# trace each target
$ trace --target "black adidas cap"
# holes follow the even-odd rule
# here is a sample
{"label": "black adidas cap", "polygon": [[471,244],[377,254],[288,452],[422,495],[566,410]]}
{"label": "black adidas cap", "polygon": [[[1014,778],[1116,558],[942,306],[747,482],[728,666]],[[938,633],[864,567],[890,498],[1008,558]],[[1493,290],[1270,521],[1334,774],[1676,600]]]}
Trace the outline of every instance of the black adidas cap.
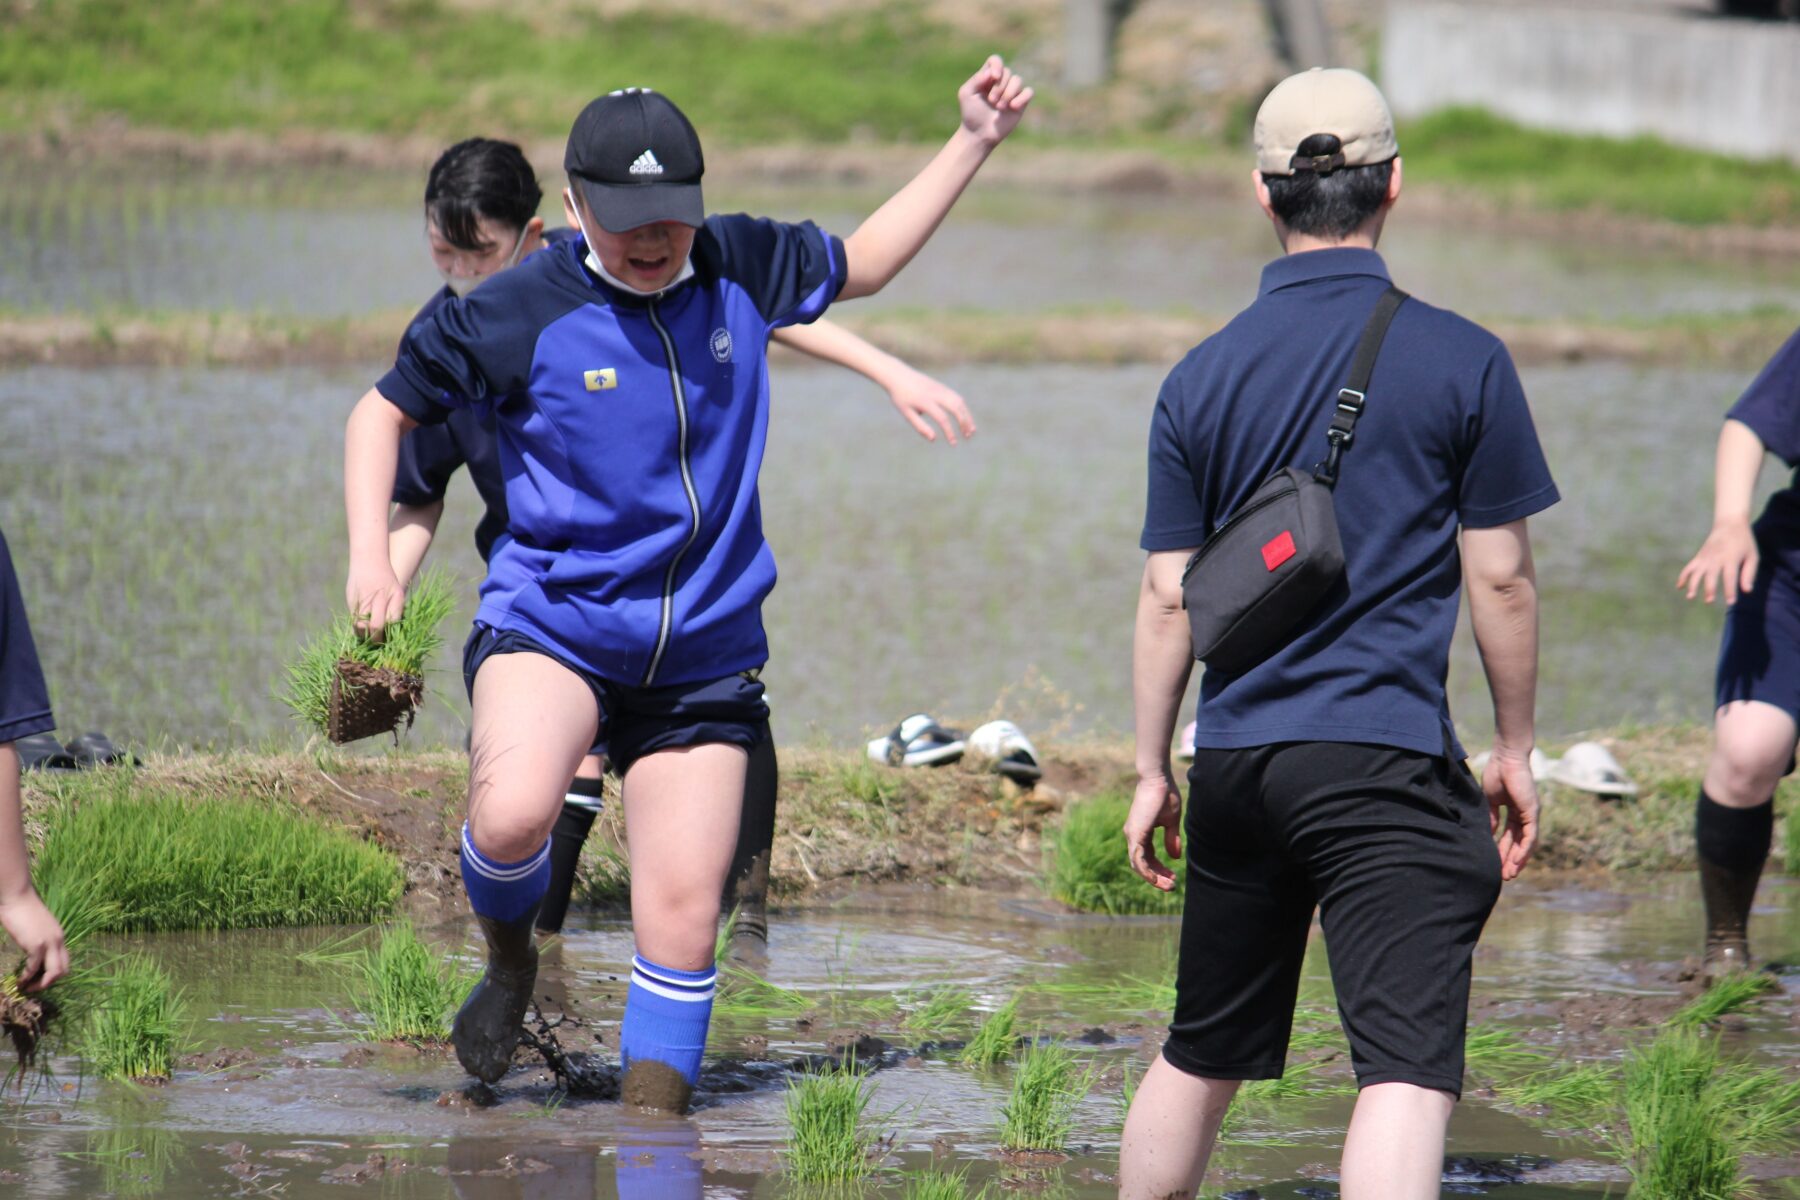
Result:
{"label": "black adidas cap", "polygon": [[563,167],[577,181],[592,213],[606,232],[619,233],[658,221],[668,220],[699,227],[705,215],[700,182],[705,167],[698,135],[684,114],[666,97],[644,88],[626,88],[595,99],[576,118],[567,143]]}

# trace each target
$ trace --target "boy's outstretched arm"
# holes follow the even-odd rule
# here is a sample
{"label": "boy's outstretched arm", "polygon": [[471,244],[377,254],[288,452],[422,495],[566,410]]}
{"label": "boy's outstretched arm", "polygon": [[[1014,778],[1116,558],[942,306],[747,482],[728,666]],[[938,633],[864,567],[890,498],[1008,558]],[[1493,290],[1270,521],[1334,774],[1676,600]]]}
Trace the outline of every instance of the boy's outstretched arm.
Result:
{"label": "boy's outstretched arm", "polygon": [[418,423],[372,387],[355,407],[346,425],[345,494],[350,554],[346,598],[359,630],[373,636],[401,614],[405,592],[396,575],[389,552],[388,519],[402,435]]}
{"label": "boy's outstretched arm", "polygon": [[958,436],[973,437],[976,425],[964,399],[954,390],[830,320],[821,319],[811,324],[780,327],[772,333],[775,340],[814,358],[846,367],[881,386],[904,418],[926,441],[935,441],[938,435],[931,422],[939,424],[949,445],[957,445]]}
{"label": "boy's outstretched arm", "polygon": [[978,72],[962,85],[958,93],[962,119],[958,130],[931,162],[910,182],[866,220],[845,242],[847,275],[838,299],[850,299],[875,294],[885,287],[925,244],[992,150],[1016,127],[1034,92],[996,56],[990,56]]}

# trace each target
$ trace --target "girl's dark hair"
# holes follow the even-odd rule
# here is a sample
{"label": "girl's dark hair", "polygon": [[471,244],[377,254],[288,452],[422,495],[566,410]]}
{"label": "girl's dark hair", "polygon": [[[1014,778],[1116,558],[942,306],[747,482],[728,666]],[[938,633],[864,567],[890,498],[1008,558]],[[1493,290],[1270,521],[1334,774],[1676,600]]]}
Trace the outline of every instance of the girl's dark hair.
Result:
{"label": "girl's dark hair", "polygon": [[426,215],[446,240],[459,249],[475,251],[489,250],[478,225],[483,218],[503,223],[511,229],[522,229],[536,214],[543,195],[531,166],[516,144],[487,138],[471,138],[446,149],[430,169],[425,195]]}
{"label": "girl's dark hair", "polygon": [[[1327,175],[1304,169],[1290,176],[1264,175],[1273,211],[1290,230],[1307,235],[1333,239],[1344,239],[1376,214],[1384,201],[1392,172],[1392,161],[1370,165],[1338,168]],[[1336,155],[1342,148],[1339,139],[1333,135],[1317,134],[1308,137],[1297,148],[1297,155],[1307,157]]]}

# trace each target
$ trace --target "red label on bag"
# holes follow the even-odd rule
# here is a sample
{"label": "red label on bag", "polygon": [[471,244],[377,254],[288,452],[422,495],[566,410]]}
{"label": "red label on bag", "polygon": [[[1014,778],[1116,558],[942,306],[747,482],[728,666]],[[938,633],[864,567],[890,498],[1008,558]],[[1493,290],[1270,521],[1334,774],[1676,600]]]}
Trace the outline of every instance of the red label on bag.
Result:
{"label": "red label on bag", "polygon": [[1267,568],[1271,572],[1296,555],[1297,549],[1291,532],[1284,531],[1262,547],[1262,556]]}

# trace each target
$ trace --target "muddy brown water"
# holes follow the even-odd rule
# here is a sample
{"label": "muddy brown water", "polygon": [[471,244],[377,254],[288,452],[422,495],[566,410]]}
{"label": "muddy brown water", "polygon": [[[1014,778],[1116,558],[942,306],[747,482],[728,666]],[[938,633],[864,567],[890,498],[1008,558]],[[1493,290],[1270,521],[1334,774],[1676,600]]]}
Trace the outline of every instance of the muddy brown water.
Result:
{"label": "muddy brown water", "polygon": [[[873,1125],[887,1153],[871,1194],[899,1195],[899,1171],[935,1165],[1075,1199],[1110,1195],[1116,1166],[1121,1072],[1138,1072],[1161,1041],[1155,998],[1093,988],[1168,980],[1176,924],[1162,919],[1108,920],[1061,914],[1041,900],[869,889],[830,905],[777,915],[764,971],[768,980],[807,998],[808,1017],[722,1011],[714,1025],[702,1107],[687,1120],[651,1119],[604,1101],[559,1100],[544,1070],[517,1066],[491,1108],[439,1102],[467,1082],[447,1055],[362,1044],[345,969],[307,957],[356,931],[319,930],[138,937],[114,943],[151,954],[185,981],[199,1054],[160,1089],[76,1080],[65,1061],[59,1082],[8,1098],[0,1131],[0,1178],[17,1197],[278,1195],[293,1198],[363,1194],[428,1198],[773,1196],[794,1194],[778,1172],[786,1130],[779,1072],[732,1066],[746,1057],[775,1061],[829,1049],[835,1034],[873,1032],[899,1045],[919,1044],[899,1020],[925,987],[951,982],[967,987],[982,1011],[1024,991],[1021,1028],[1052,1037],[1101,1030],[1075,1046],[1100,1074],[1080,1109],[1072,1156],[1053,1164],[1009,1164],[995,1150],[1009,1072],[964,1069],[940,1053],[905,1060],[874,1075]],[[1513,1029],[1567,1060],[1610,1056],[1630,1033],[1614,1029],[1601,1043],[1573,1040],[1562,1015],[1570,1002],[1673,1006],[1681,996],[1677,970],[1698,928],[1697,904],[1686,879],[1628,880],[1599,891],[1581,879],[1544,877],[1510,887],[1479,951],[1475,1004],[1481,1023]],[[1452,1123],[1446,1193],[1553,1198],[1619,1194],[1621,1175],[1593,1134],[1484,1100],[1475,1083]],[[1259,1104],[1218,1160],[1217,1186],[1275,1197],[1328,1196],[1350,1101],[1340,1094]],[[543,972],[546,1007],[581,1014],[589,1032],[564,1035],[606,1054],[613,1046],[632,946],[628,926],[611,915],[578,912]],[[1730,1049],[1759,1063],[1791,1064],[1800,1048],[1799,982],[1791,981],[1725,1032]],[[1800,947],[1800,912],[1790,880],[1766,887],[1753,932],[1766,952]],[[1315,939],[1301,991],[1305,1003],[1331,1002],[1322,948]],[[472,955],[474,932],[457,924],[427,931],[441,945]],[[1778,1179],[1759,1185],[1758,1196],[1791,1195]]]}
{"label": "muddy brown water", "polygon": [[[833,370],[782,365],[774,371],[772,431],[762,486],[766,525],[782,577],[764,612],[773,651],[767,675],[779,738],[848,744],[921,709],[963,718],[1001,711],[1038,738],[1127,728],[1130,623],[1142,558],[1138,549],[1147,416],[1163,372],[1156,367],[962,367],[943,374],[974,406],[982,432],[956,450],[918,440],[873,385]],[[97,729],[152,745],[243,745],[295,737],[272,693],[284,661],[342,602],[341,421],[377,368],[363,371],[33,368],[0,372],[0,521],[15,555],[63,730]],[[1707,717],[1720,614],[1678,599],[1671,581],[1709,525],[1712,445],[1722,413],[1751,374],[1742,370],[1655,370],[1601,363],[1529,369],[1523,376],[1565,502],[1532,522],[1544,609],[1539,728],[1546,743],[1617,722]],[[427,705],[409,738],[415,744],[461,744],[467,710],[457,660],[481,571],[470,534],[480,502],[459,476],[433,555],[465,579],[468,602],[445,627],[449,643],[427,676]],[[1455,646],[1451,678],[1452,707],[1472,744],[1486,738],[1490,710],[1466,627]]]}

